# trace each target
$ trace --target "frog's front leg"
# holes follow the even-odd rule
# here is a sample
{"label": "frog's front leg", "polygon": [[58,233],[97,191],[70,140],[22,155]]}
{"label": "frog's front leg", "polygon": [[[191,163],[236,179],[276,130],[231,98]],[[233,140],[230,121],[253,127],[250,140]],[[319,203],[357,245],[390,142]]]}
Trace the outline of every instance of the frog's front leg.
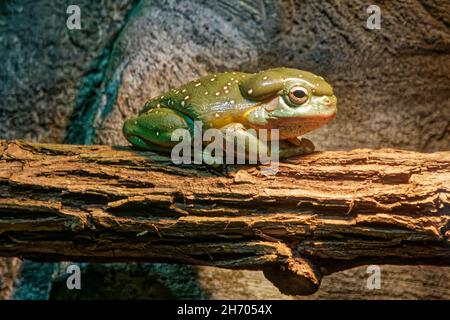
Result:
{"label": "frog's front leg", "polygon": [[256,163],[260,154],[268,155],[270,150],[267,144],[263,143],[253,132],[248,130],[242,123],[230,123],[220,129],[224,138],[224,149],[229,153],[232,149],[235,155],[233,159],[230,159],[230,155],[226,153],[227,162],[232,160],[234,164],[236,159],[238,164],[244,164],[246,159],[254,159]]}
{"label": "frog's front leg", "polygon": [[248,130],[242,123],[231,123],[221,128],[224,137],[225,143],[234,145],[239,141],[244,141],[245,150],[242,151],[245,152],[244,159],[257,159],[261,160],[261,155],[269,157],[273,160],[275,157],[282,158],[311,153],[314,151],[314,145],[310,140],[303,138],[296,138],[296,141],[279,141],[278,147],[274,148],[272,142],[260,140],[253,130]]}

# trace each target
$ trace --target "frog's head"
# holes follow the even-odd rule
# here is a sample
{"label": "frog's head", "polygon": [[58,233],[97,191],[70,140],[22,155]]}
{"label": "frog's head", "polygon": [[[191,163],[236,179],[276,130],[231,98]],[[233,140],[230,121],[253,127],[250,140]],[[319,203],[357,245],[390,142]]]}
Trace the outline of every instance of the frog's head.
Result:
{"label": "frog's head", "polygon": [[248,123],[257,128],[280,128],[280,138],[284,139],[298,136],[323,126],[336,116],[337,108],[337,100],[333,93],[332,87],[321,77],[305,71],[288,68],[275,68],[258,73],[244,80],[240,87],[243,96],[248,100],[258,102],[256,107],[248,111],[245,116]]}

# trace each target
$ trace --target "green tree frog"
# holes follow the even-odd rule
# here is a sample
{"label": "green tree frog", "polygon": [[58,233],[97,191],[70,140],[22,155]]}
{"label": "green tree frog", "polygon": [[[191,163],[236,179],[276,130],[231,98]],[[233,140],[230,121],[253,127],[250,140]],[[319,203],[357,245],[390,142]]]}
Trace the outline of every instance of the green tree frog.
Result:
{"label": "green tree frog", "polygon": [[337,109],[337,100],[330,85],[321,77],[309,72],[291,68],[273,68],[253,74],[240,72],[227,72],[207,75],[168,92],[147,102],[138,116],[127,120],[123,127],[123,132],[127,140],[134,146],[140,149],[169,152],[179,141],[172,141],[172,133],[177,129],[186,129],[193,134],[195,121],[201,121],[203,130],[211,128],[223,130],[233,130],[235,134],[246,138],[249,144],[260,142],[257,134],[249,134],[250,129],[268,129],[278,129],[279,146],[278,150],[280,158],[313,152],[315,147],[309,140],[301,138],[302,135],[326,124],[335,117]]}

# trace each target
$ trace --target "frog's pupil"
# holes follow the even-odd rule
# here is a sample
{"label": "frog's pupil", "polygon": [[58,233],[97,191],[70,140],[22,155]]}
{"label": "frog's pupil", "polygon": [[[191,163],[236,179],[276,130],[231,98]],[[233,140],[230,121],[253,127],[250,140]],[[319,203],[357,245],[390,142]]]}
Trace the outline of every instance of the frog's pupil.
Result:
{"label": "frog's pupil", "polygon": [[295,90],[293,93],[294,96],[298,98],[303,98],[307,95],[306,94],[303,90]]}

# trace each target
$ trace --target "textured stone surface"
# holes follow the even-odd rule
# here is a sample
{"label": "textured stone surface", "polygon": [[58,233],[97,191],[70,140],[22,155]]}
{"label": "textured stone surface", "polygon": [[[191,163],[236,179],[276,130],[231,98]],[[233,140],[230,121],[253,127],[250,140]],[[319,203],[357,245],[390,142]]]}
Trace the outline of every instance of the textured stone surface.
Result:
{"label": "textured stone surface", "polygon": [[53,283],[49,298],[52,299],[76,300],[97,299],[115,299],[119,300],[130,299],[171,299],[175,298],[184,299],[194,299],[202,298],[202,293],[194,270],[188,266],[183,266],[179,267],[174,265],[158,264],[139,264],[135,263],[125,264],[79,264],[82,276],[81,283],[81,290],[67,290],[66,283],[68,275],[66,271],[68,266],[72,263],[61,263],[58,271],[53,278]]}
{"label": "textured stone surface", "polygon": [[96,65],[93,61],[115,37],[124,22],[124,18],[134,0],[102,1],[80,0],[76,2],[81,11],[81,30],[69,30],[66,26],[67,14],[66,9],[73,2],[68,0],[59,1],[35,0],[13,0],[0,4],[0,55],[3,61],[0,65],[0,124],[0,137],[9,139],[18,138],[36,141],[62,142],[69,116],[73,108],[82,77],[87,74],[96,72]]}
{"label": "textured stone surface", "polygon": [[59,267],[59,263],[41,263],[25,260],[21,266],[20,276],[17,280],[15,286],[11,299],[20,300],[45,300],[49,299],[52,286],[52,282]]}
{"label": "textured stone surface", "polygon": [[15,281],[19,271],[21,262],[19,258],[0,258],[0,300],[5,299],[9,299],[13,291],[14,285],[14,281]]}

